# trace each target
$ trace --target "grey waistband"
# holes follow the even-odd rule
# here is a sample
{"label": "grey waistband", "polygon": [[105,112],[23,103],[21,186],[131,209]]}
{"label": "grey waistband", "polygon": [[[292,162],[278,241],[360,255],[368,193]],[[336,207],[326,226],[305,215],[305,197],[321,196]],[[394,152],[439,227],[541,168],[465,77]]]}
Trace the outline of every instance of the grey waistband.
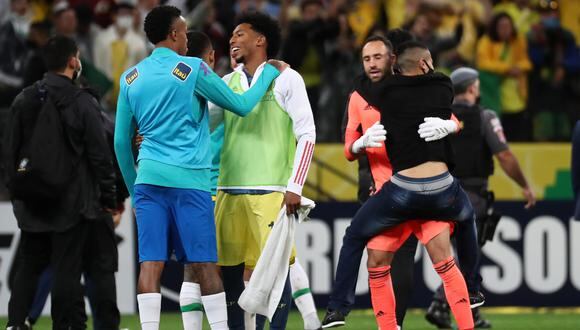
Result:
{"label": "grey waistband", "polygon": [[452,184],[454,179],[448,172],[444,174],[429,178],[424,178],[418,179],[406,177],[398,174],[393,175],[391,179],[392,183],[404,189],[422,194],[433,194],[438,193],[448,188]]}

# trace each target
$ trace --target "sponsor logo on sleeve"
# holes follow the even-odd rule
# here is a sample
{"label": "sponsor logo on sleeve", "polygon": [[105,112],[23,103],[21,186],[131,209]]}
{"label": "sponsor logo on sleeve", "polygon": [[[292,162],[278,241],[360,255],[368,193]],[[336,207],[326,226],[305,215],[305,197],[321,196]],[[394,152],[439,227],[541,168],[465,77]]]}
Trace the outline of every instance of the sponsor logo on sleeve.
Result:
{"label": "sponsor logo on sleeve", "polygon": [[138,78],[139,74],[137,68],[135,68],[129,72],[125,77],[125,80],[128,85],[130,85]]}
{"label": "sponsor logo on sleeve", "polygon": [[179,62],[173,70],[172,73],[175,77],[182,81],[185,81],[188,77],[192,70],[192,68],[186,64],[182,62]]}

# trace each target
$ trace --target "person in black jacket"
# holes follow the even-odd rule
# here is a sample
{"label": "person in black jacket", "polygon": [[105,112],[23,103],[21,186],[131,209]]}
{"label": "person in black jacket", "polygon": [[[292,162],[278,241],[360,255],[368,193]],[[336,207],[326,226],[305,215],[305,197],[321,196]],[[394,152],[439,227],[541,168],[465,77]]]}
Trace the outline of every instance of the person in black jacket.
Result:
{"label": "person in black jacket", "polygon": [[26,329],[24,322],[36,289],[39,274],[50,264],[54,272],[54,280],[52,288],[52,313],[53,329],[84,329],[86,320],[84,313],[79,313],[78,303],[82,304],[80,280],[83,265],[82,254],[89,227],[89,220],[97,220],[115,212],[117,206],[115,178],[111,154],[102,123],[99,105],[93,96],[75,85],[74,81],[80,74],[81,66],[78,48],[74,40],[62,35],[50,39],[44,52],[48,72],[40,82],[23,90],[15,99],[10,110],[4,138],[3,151],[4,166],[8,175],[16,171],[19,151],[31,138],[42,103],[39,98],[39,85],[44,86],[52,102],[57,106],[68,143],[61,148],[71,148],[78,156],[78,162],[71,180],[56,201],[49,204],[12,199],[13,208],[21,233],[20,265],[15,277],[8,309],[8,327],[12,329]]}
{"label": "person in black jacket", "polygon": [[[469,67],[462,67],[453,71],[450,76],[453,85],[455,97],[451,108],[454,114],[461,122],[463,129],[460,134],[450,137],[450,141],[455,153],[455,161],[456,165],[452,173],[466,193],[474,209],[480,251],[486,241],[492,239],[499,217],[493,210],[493,195],[489,190],[488,179],[494,172],[493,157],[497,158],[499,165],[506,174],[510,178],[522,188],[522,194],[526,200],[525,208],[529,209],[535,205],[536,199],[535,195],[520,167],[518,160],[509,148],[501,122],[493,110],[485,109],[478,104],[480,93],[479,72]],[[442,329],[451,328],[449,309],[441,285],[433,297],[433,301],[426,314],[426,319],[431,323]],[[465,276],[472,291],[480,292],[481,277],[479,273],[479,262],[471,271],[463,269]],[[470,239],[465,237],[469,229],[462,231],[459,223],[455,238],[458,253],[469,248],[464,242]],[[478,307],[472,309],[474,321],[476,328],[491,328],[491,324],[481,316]]]}

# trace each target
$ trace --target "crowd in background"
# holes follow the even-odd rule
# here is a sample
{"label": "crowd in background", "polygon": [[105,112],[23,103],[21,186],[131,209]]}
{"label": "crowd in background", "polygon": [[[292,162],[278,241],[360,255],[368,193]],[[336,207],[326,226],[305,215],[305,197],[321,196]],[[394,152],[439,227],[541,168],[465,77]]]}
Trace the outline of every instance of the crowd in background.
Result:
{"label": "crowd in background", "polygon": [[104,108],[114,114],[121,73],[148,55],[153,46],[147,42],[143,30],[143,17],[158,4],[169,4],[180,8],[191,29],[202,30],[210,36],[216,50],[217,72],[224,75],[229,69],[229,38],[238,14],[250,10],[262,11],[279,19],[284,38],[279,57],[301,73],[304,78],[317,125],[317,137],[320,142],[338,142],[341,138],[340,128],[353,77],[363,71],[360,62],[360,47],[367,37],[374,34],[385,34],[388,29],[405,28],[430,48],[438,70],[448,71],[459,66],[470,65],[481,72],[482,105],[497,112],[501,118],[508,141],[569,141],[572,125],[580,116],[580,54],[577,40],[580,40],[580,2],[576,0],[312,0],[71,0],[0,0],[0,109],[6,109],[19,91],[42,77],[44,69],[40,50],[52,34],[61,34],[73,37],[81,48],[84,82],[99,91]]}

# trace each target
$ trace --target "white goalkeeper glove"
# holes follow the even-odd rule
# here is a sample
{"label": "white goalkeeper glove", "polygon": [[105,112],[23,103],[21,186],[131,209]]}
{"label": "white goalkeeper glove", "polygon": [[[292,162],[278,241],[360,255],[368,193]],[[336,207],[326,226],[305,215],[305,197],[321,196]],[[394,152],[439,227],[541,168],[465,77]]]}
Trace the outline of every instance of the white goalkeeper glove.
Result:
{"label": "white goalkeeper glove", "polygon": [[367,148],[376,148],[382,146],[381,142],[385,141],[387,132],[384,127],[378,121],[366,130],[363,136],[356,140],[352,145],[351,149],[353,153],[358,154],[362,149]]}
{"label": "white goalkeeper glove", "polygon": [[456,122],[450,119],[446,120],[436,117],[424,117],[424,122],[420,124],[418,132],[421,138],[428,142],[437,140],[441,139],[445,137],[449,134],[458,131],[458,126]]}

